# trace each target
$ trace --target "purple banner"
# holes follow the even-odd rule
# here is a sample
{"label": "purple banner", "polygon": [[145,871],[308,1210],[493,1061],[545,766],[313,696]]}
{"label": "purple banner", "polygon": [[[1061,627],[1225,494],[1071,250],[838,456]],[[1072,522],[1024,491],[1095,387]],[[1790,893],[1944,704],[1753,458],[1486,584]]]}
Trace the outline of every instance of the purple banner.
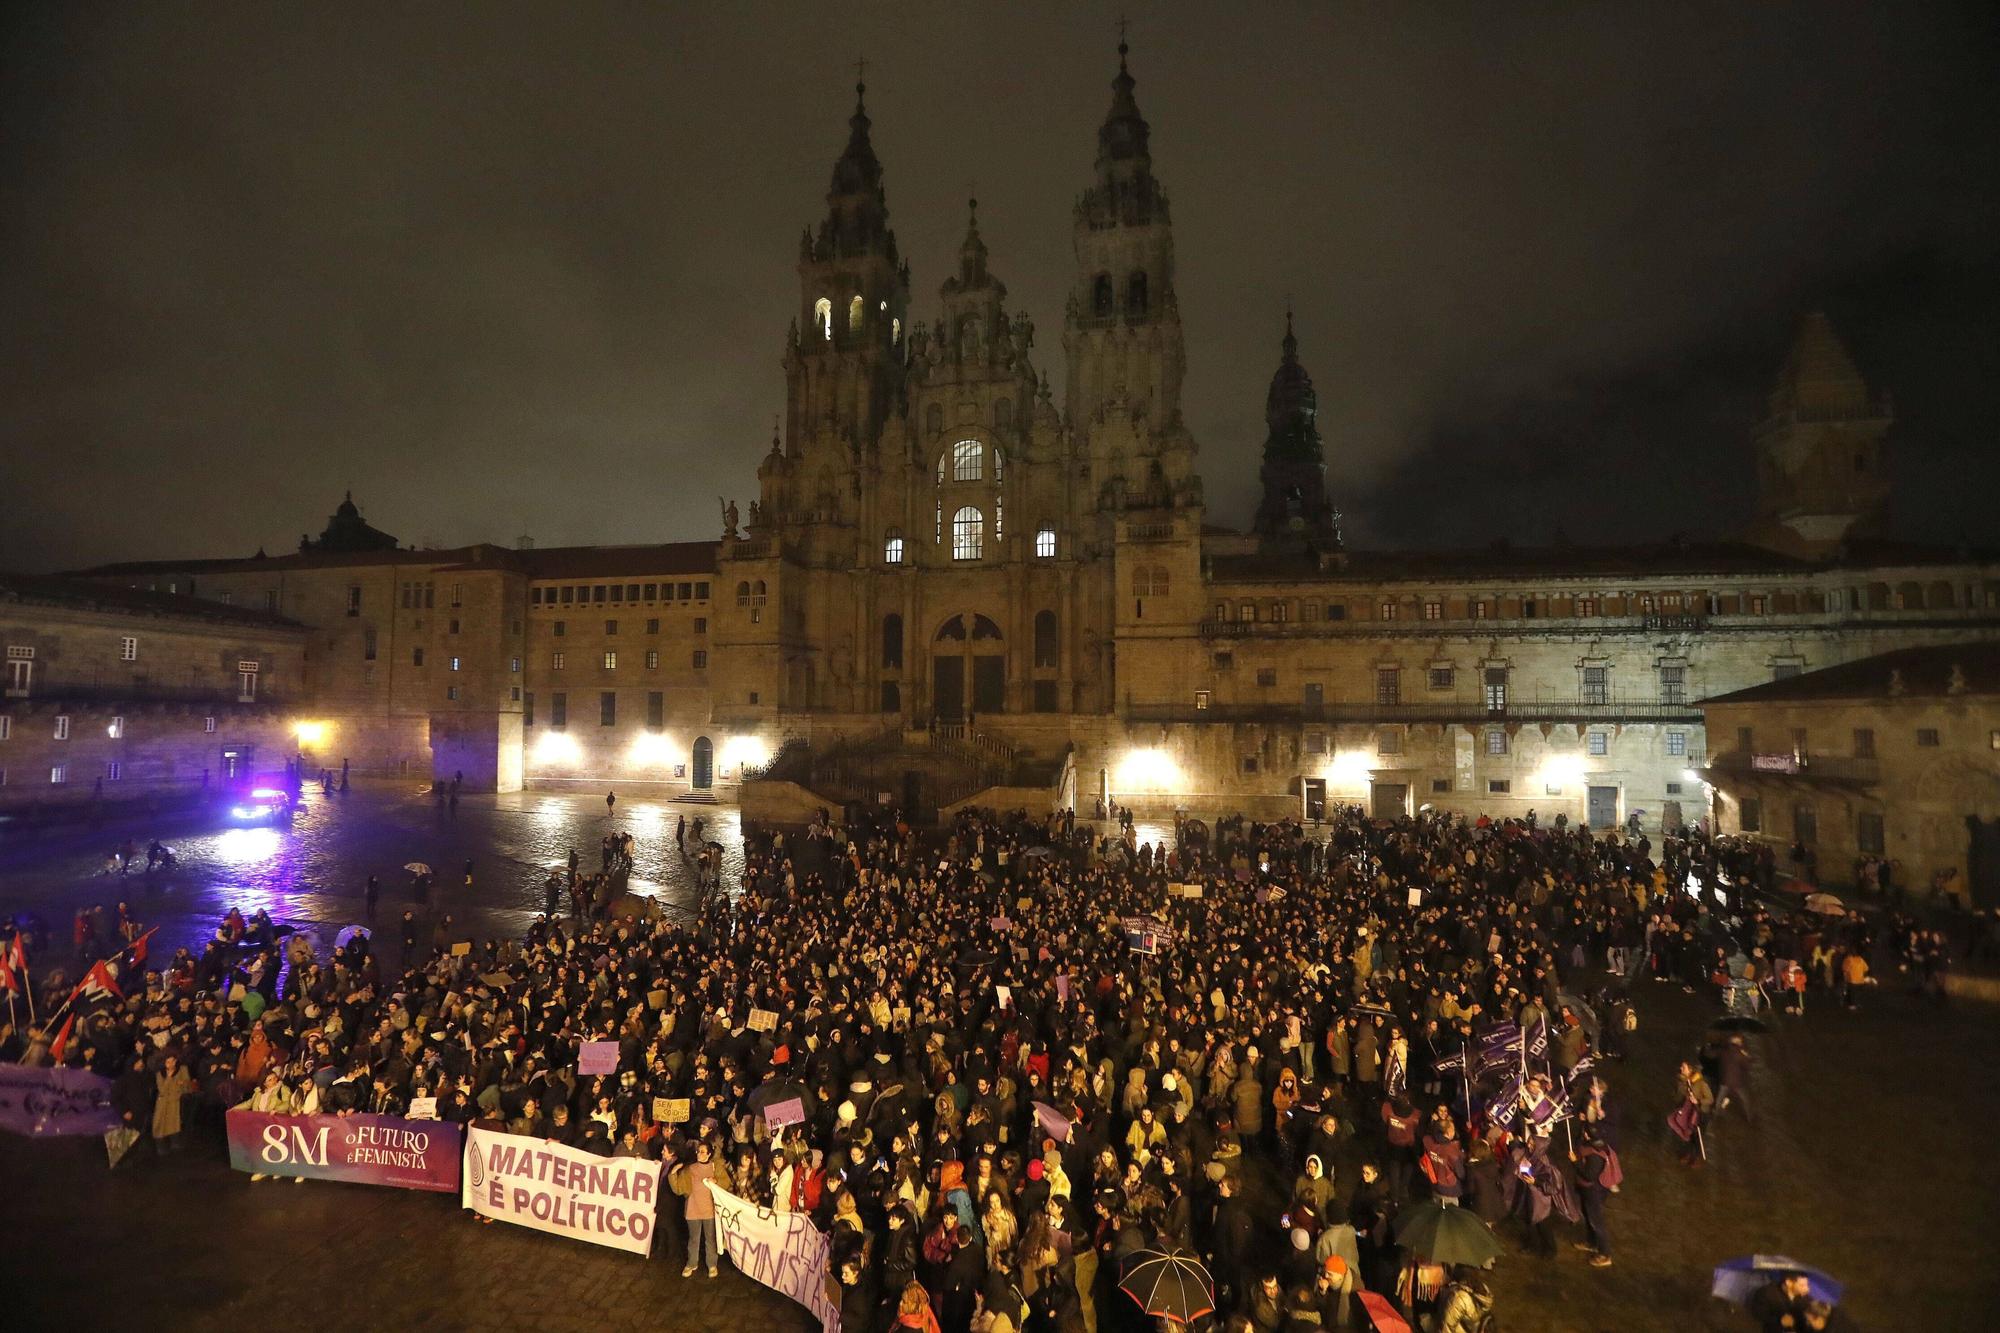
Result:
{"label": "purple banner", "polygon": [[376,1115],[292,1116],[233,1109],[226,1116],[231,1167],[245,1172],[341,1181],[438,1192],[458,1192],[462,1163],[460,1127],[434,1120],[416,1121]]}
{"label": "purple banner", "polygon": [[84,1070],[0,1064],[0,1129],[32,1136],[105,1133],[122,1125],[122,1119],[111,1105],[112,1081]]}

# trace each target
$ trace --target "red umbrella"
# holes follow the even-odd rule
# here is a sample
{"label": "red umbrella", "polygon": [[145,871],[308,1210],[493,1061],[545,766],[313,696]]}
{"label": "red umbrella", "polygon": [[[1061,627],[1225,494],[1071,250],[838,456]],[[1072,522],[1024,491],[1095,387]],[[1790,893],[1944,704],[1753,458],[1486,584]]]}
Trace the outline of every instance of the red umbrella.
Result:
{"label": "red umbrella", "polygon": [[1361,1303],[1369,1315],[1376,1333],[1412,1333],[1411,1326],[1397,1311],[1385,1295],[1371,1291],[1364,1291],[1360,1293]]}

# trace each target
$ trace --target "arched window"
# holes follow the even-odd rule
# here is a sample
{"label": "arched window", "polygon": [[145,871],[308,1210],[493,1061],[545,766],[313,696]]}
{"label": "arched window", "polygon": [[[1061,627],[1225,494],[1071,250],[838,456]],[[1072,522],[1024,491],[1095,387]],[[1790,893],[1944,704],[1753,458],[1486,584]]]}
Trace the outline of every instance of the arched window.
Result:
{"label": "arched window", "polygon": [[1094,283],[1092,307],[1094,317],[1107,318],[1113,314],[1113,285],[1109,274],[1099,274]]}
{"label": "arched window", "polygon": [[760,579],[755,582],[751,591],[751,606],[763,606],[767,599],[767,589],[765,581]]}
{"label": "arched window", "polygon": [[993,416],[995,428],[1003,431],[1010,428],[1012,423],[1012,404],[1010,400],[1004,398],[995,403]]}
{"label": "arched window", "polygon": [[955,442],[952,452],[952,480],[961,482],[982,480],[984,473],[984,448],[978,440],[968,439]]}
{"label": "arched window", "polygon": [[883,560],[887,564],[894,565],[904,563],[904,541],[899,529],[890,529],[885,539]]}
{"label": "arched window", "polygon": [[832,304],[829,298],[822,297],[815,304],[814,322],[822,332],[825,339],[830,341],[832,337]]}
{"label": "arched window", "polygon": [[952,555],[954,560],[975,560],[982,558],[983,546],[984,519],[981,512],[977,507],[967,506],[956,511],[952,519]]}
{"label": "arched window", "polygon": [[997,445],[992,448],[993,474],[993,480],[997,483],[1003,479],[1004,465],[1004,450]]}
{"label": "arched window", "polygon": [[901,325],[900,317],[891,320],[892,338],[892,345],[900,345]]}
{"label": "arched window", "polygon": [[1059,632],[1057,618],[1052,610],[1043,610],[1036,614],[1033,630],[1033,658],[1035,667],[1054,667],[1058,665],[1059,645]]}
{"label": "arched window", "polygon": [[1147,276],[1144,270],[1132,273],[1128,280],[1127,311],[1128,317],[1142,317],[1148,312],[1148,287]]}
{"label": "arched window", "polygon": [[1034,549],[1035,556],[1040,559],[1054,559],[1057,554],[1057,535],[1054,528],[1044,525],[1036,534]]}
{"label": "arched window", "polygon": [[901,712],[899,683],[894,681],[881,682],[880,693],[880,712],[887,714]]}
{"label": "arched window", "polygon": [[932,403],[926,411],[926,423],[927,433],[934,436],[942,433],[943,423],[943,413],[941,404]]}
{"label": "arched window", "polygon": [[892,613],[885,616],[882,621],[881,666],[885,669],[900,669],[903,664],[903,622],[900,614]]}
{"label": "arched window", "polygon": [[855,295],[849,304],[848,317],[848,326],[851,334],[861,334],[863,327],[865,305],[861,296]]}
{"label": "arched window", "polygon": [[736,604],[740,607],[748,607],[750,603],[750,585],[746,580],[738,584],[736,588]]}

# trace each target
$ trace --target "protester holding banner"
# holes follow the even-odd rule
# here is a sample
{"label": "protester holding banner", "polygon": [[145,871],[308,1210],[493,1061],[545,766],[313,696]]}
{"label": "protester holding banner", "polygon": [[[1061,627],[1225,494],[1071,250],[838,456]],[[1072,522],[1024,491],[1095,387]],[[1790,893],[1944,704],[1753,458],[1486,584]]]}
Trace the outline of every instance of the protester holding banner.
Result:
{"label": "protester holding banner", "polygon": [[[518,940],[439,940],[397,964],[359,934],[324,953],[284,957],[268,917],[230,920],[207,949],[152,975],[116,968],[132,989],[77,996],[78,1023],[47,1075],[99,1077],[105,1128],[150,1125],[166,1149],[181,1130],[181,1103],[228,1116],[231,1160],[248,1173],[458,1191],[479,1216],[663,1258],[654,1230],[688,1228],[684,1273],[719,1273],[721,1256],[839,1326],[872,1301],[874,1333],[904,1318],[908,1293],[957,1333],[969,1306],[1017,1281],[1034,1319],[1094,1319],[1119,1307],[1120,1264],[1135,1247],[1187,1244],[1216,1259],[1227,1308],[1244,1308],[1255,1278],[1286,1259],[1288,1290],[1312,1287],[1323,1246],[1375,1287],[1398,1267],[1396,1207],[1469,1189],[1479,1211],[1544,1229],[1574,1201],[1549,1145],[1578,1110],[1605,1106],[1592,1046],[1565,1019],[1554,1043],[1546,1016],[1579,1013],[1577,963],[1617,947],[1678,962],[1717,925],[1657,887],[1733,853],[1700,839],[1670,838],[1662,867],[1639,845],[1513,822],[1469,824],[1432,813],[1387,824],[1335,809],[1320,828],[1223,818],[1169,848],[1094,837],[1086,825],[966,810],[933,842],[893,818],[750,842],[739,892],[705,897],[694,920],[541,917]],[[1279,1153],[1320,1164],[1299,1196],[1251,1203],[1250,1181],[1297,1174]],[[1357,1167],[1365,1155],[1390,1165],[1390,1188]],[[10,1031],[0,1055],[28,1055],[36,1043]]]}

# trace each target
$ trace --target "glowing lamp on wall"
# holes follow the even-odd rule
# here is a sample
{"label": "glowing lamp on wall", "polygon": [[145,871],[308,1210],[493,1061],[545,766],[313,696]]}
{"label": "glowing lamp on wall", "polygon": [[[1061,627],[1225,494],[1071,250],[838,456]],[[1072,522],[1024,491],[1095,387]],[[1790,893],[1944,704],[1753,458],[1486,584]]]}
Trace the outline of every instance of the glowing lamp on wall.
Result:
{"label": "glowing lamp on wall", "polygon": [[538,736],[535,746],[534,757],[537,763],[552,766],[573,765],[579,760],[581,752],[578,742],[565,732],[545,731]]}
{"label": "glowing lamp on wall", "polygon": [[1326,764],[1325,777],[1330,783],[1341,789],[1355,791],[1365,789],[1370,779],[1376,760],[1370,752],[1362,750],[1348,750],[1335,753]]}
{"label": "glowing lamp on wall", "polygon": [[730,737],[723,746],[720,757],[721,767],[726,771],[732,769],[739,770],[746,765],[754,767],[762,765],[769,760],[770,750],[762,739],[753,735],[739,735]]}
{"label": "glowing lamp on wall", "polygon": [[301,746],[315,745],[323,741],[327,733],[327,723],[315,721],[300,721],[294,724],[295,736]]}
{"label": "glowing lamp on wall", "polygon": [[1159,747],[1128,750],[1117,763],[1114,778],[1116,790],[1122,793],[1174,793],[1182,789],[1183,775],[1171,754]]}
{"label": "glowing lamp on wall", "polygon": [[676,749],[663,733],[643,732],[635,738],[628,752],[628,760],[633,766],[648,767],[662,766],[671,762]]}
{"label": "glowing lamp on wall", "polygon": [[1580,784],[1585,778],[1585,766],[1583,756],[1576,754],[1555,754],[1545,760],[1538,775],[1545,791],[1559,793],[1564,787]]}

